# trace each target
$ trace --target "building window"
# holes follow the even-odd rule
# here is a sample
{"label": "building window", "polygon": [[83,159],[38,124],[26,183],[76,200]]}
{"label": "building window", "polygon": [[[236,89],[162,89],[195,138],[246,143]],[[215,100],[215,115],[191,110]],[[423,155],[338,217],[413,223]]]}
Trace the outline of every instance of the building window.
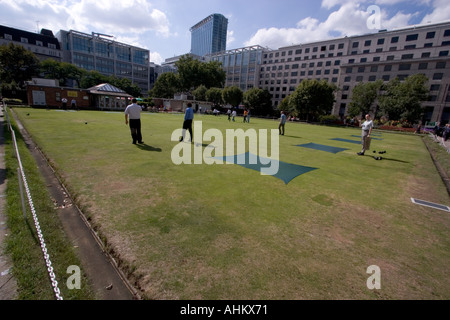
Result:
{"label": "building window", "polygon": [[435,73],[433,76],[433,80],[442,80],[443,78],[443,73]]}
{"label": "building window", "polygon": [[440,84],[433,84],[432,86],[431,84],[430,91],[439,91],[440,89]]}
{"label": "building window", "polygon": [[418,69],[421,70],[426,70],[428,67],[428,63],[420,63]]}
{"label": "building window", "polygon": [[449,30],[445,30],[444,35],[444,37],[450,36],[450,28]]}
{"label": "building window", "polygon": [[365,47],[366,45],[366,47],[371,45],[371,40],[366,40],[364,44]]}
{"label": "building window", "polygon": [[386,60],[389,61],[390,61],[394,60],[394,56],[387,56]]}
{"label": "building window", "polygon": [[377,40],[377,45],[383,45],[385,41],[385,39],[383,38],[381,38]]}
{"label": "building window", "polygon": [[413,59],[413,54],[405,54],[401,56],[401,59],[404,60],[409,59]]}
{"label": "building window", "polygon": [[429,52],[425,52],[421,54],[423,55],[420,57],[425,58],[426,58],[430,57],[431,53]]}
{"label": "building window", "polygon": [[440,57],[444,56],[448,56],[449,51],[441,51],[439,54]]}
{"label": "building window", "polygon": [[410,70],[411,68],[411,64],[400,64],[399,67],[399,71],[403,71]]}
{"label": "building window", "polygon": [[409,35],[406,37],[406,41],[416,41],[418,38],[418,34],[411,34],[413,35]]}
{"label": "building window", "polygon": [[378,70],[378,66],[371,66],[371,67],[370,71],[373,72],[377,72]]}
{"label": "building window", "polygon": [[436,65],[436,69],[445,69],[446,65],[446,62],[437,62]]}
{"label": "building window", "polygon": [[376,81],[376,76],[372,75],[374,76],[369,76],[369,77],[368,81],[372,82]]}
{"label": "building window", "polygon": [[384,71],[387,72],[388,72],[392,70],[392,65],[387,65],[384,67]]}
{"label": "building window", "polygon": [[23,37],[21,37],[21,42],[24,43],[28,43],[28,39]]}
{"label": "building window", "polygon": [[359,44],[359,42],[355,42],[352,44],[352,48],[358,48]]}
{"label": "building window", "polygon": [[426,36],[426,39],[434,39],[435,35],[435,32],[428,32]]}
{"label": "building window", "polygon": [[399,39],[399,37],[397,36],[391,38],[391,43],[397,43]]}
{"label": "building window", "polygon": [[388,75],[383,75],[382,78],[382,80],[388,82],[390,80],[390,76]]}

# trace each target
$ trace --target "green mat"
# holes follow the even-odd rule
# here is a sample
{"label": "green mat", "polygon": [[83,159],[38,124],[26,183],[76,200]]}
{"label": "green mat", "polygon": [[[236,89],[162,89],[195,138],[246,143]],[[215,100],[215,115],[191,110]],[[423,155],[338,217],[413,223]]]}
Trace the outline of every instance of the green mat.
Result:
{"label": "green mat", "polygon": [[295,178],[301,175],[317,169],[317,168],[310,167],[287,163],[277,160],[270,159],[257,156],[247,152],[248,153],[233,156],[213,157],[216,159],[220,159],[226,162],[240,165],[240,166],[257,171],[263,174],[272,166],[272,168],[278,167],[278,171],[274,174],[269,174],[283,181],[286,185]]}

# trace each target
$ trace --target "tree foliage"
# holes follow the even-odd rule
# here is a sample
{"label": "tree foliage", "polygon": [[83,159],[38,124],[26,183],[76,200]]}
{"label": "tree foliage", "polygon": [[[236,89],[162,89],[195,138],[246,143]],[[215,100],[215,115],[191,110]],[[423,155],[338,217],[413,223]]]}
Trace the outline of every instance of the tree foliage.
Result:
{"label": "tree foliage", "polygon": [[178,92],[180,87],[179,80],[176,74],[172,73],[164,73],[159,76],[154,86],[150,91],[150,95],[155,98],[173,98],[174,94]]}
{"label": "tree foliage", "polygon": [[54,79],[58,80],[61,86],[67,86],[70,79],[76,82],[77,86],[81,88],[81,84],[83,77],[88,73],[83,69],[79,68],[72,64],[64,62],[59,62],[55,60],[51,59],[47,59],[40,63],[40,70],[41,74],[43,74],[45,78],[50,79]]}
{"label": "tree foliage", "polygon": [[320,81],[316,80],[303,80],[295,91],[290,97],[289,102],[289,106],[297,112],[298,116],[307,120],[307,121],[316,120],[322,115],[329,113],[332,109],[335,99],[334,93],[337,89],[335,86],[330,84],[324,80]]}
{"label": "tree foliage", "polygon": [[383,80],[378,80],[374,82],[366,82],[368,83],[360,82],[354,87],[352,91],[352,101],[350,102],[348,112],[350,117],[356,117],[354,116],[364,115],[370,112],[373,106],[379,95],[380,90],[383,86]]}
{"label": "tree foliage", "polygon": [[19,87],[23,88],[26,81],[32,80],[32,77],[37,76],[39,71],[39,61],[33,53],[22,46],[11,43],[7,45],[0,45],[0,81],[3,83],[16,83]]}
{"label": "tree foliage", "polygon": [[220,63],[216,61],[212,61],[205,63],[198,60],[189,55],[184,55],[175,63],[177,70],[177,75],[179,78],[179,91],[190,91],[203,84],[207,89],[214,87],[222,87],[226,78],[226,73],[222,68]]}
{"label": "tree foliage", "polygon": [[384,115],[389,117],[392,120],[406,120],[412,123],[419,121],[423,113],[421,102],[428,100],[428,89],[426,86],[428,79],[424,74],[416,74],[408,77],[402,82],[397,78],[393,79],[385,85],[384,91],[379,99],[380,108]]}
{"label": "tree foliage", "polygon": [[202,101],[206,101],[206,93],[208,89],[207,89],[205,85],[201,85],[195,89],[192,93],[194,95],[195,99],[195,100]]}
{"label": "tree foliage", "polygon": [[256,88],[252,88],[243,94],[243,101],[246,107],[251,109],[255,115],[264,115],[271,114],[273,110],[271,106],[271,96],[269,92],[265,89]]}
{"label": "tree foliage", "polygon": [[210,88],[205,92],[206,101],[214,103],[215,105],[219,105],[223,103],[222,93],[223,89],[219,88]]}
{"label": "tree foliage", "polygon": [[235,86],[230,86],[232,87],[227,87],[223,89],[222,96],[224,102],[231,105],[231,106],[236,107],[242,102],[243,97],[243,93],[241,89],[239,87]]}

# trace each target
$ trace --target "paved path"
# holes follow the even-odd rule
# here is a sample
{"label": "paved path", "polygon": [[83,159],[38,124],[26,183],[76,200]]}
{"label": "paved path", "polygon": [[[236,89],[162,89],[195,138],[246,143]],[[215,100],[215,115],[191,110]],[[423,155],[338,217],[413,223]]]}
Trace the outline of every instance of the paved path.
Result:
{"label": "paved path", "polygon": [[8,232],[6,220],[6,214],[5,210],[6,202],[5,194],[6,190],[6,175],[4,143],[3,133],[4,119],[3,107],[0,103],[0,300],[12,300],[16,299],[17,287],[16,281],[11,272],[12,264],[8,256],[4,252],[5,242]]}

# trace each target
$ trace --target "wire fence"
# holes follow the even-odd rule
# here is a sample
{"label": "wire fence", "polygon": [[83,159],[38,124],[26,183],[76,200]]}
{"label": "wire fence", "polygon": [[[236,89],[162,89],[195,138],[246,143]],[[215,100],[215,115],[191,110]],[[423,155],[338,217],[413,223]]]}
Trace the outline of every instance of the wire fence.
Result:
{"label": "wire fence", "polygon": [[13,145],[18,163],[19,166],[17,170],[18,174],[19,183],[21,191],[22,207],[24,215],[24,218],[26,218],[26,212],[24,200],[24,196],[23,191],[25,191],[32,215],[36,230],[39,240],[44,259],[50,279],[55,296],[57,300],[63,300],[62,294],[61,294],[49,254],[47,248],[34,205],[30,189],[28,185],[26,176],[23,167],[17,143],[15,132],[11,124],[7,108],[7,104],[3,103],[4,116],[7,122],[7,126],[10,132],[11,132]]}

